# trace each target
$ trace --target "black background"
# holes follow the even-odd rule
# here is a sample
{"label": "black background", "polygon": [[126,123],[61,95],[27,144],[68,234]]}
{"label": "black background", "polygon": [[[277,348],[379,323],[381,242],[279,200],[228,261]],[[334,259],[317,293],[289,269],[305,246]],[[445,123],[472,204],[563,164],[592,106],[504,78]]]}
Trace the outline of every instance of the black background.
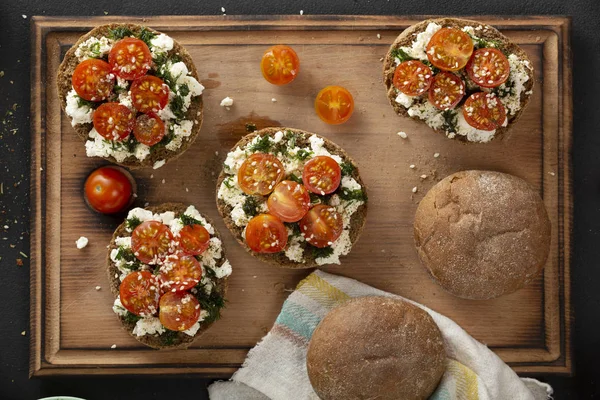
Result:
{"label": "black background", "polygon": [[[221,7],[225,7],[228,15],[297,14],[303,9],[305,14],[460,15],[508,15],[551,14],[572,16],[572,33],[574,108],[574,140],[573,153],[575,209],[574,249],[572,263],[572,302],[576,317],[573,326],[575,377],[540,376],[555,387],[555,399],[583,399],[599,397],[600,315],[600,247],[598,243],[600,216],[599,184],[600,180],[600,99],[600,35],[600,2],[593,0],[577,1],[557,0],[553,1],[519,0],[498,1],[482,0],[410,0],[388,1],[326,0],[313,1],[269,0],[237,2],[230,0],[196,0],[187,2],[172,0],[121,1],[117,2],[102,1],[0,0],[0,69],[4,74],[0,79],[0,179],[4,190],[0,200],[0,399],[33,399],[53,395],[70,395],[91,399],[175,398],[206,399],[205,380],[178,378],[147,379],[141,378],[93,378],[28,379],[29,336],[23,337],[20,332],[29,330],[29,261],[19,253],[29,254],[29,163],[30,141],[29,134],[30,58],[29,35],[30,15],[129,15],[156,15],[177,14],[200,15],[221,14]],[[23,258],[24,266],[17,266],[16,258]],[[17,108],[12,115],[7,114],[15,103]]]}

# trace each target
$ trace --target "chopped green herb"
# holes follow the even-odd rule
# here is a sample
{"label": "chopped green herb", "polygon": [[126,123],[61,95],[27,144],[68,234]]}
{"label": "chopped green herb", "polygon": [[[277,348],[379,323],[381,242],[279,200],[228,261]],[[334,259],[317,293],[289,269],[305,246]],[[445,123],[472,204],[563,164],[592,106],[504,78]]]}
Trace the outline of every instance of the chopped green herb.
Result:
{"label": "chopped green herb", "polygon": [[246,215],[253,217],[257,215],[258,213],[258,204],[255,198],[251,196],[247,196],[242,207],[243,210]]}
{"label": "chopped green herb", "polygon": [[302,184],[303,182],[301,178],[296,176],[295,174],[290,174],[288,178],[288,180],[289,180]]}
{"label": "chopped green herb", "polygon": [[305,160],[313,154],[313,153],[314,152],[303,149],[299,149],[301,150],[298,150],[295,156],[298,160],[304,161]]}
{"label": "chopped green herb", "polygon": [[348,176],[352,175],[355,170],[355,166],[352,163],[345,161],[341,164],[341,171],[342,175],[347,176]]}
{"label": "chopped green herb", "polygon": [[140,269],[142,265],[133,252],[130,248],[126,248],[120,246],[116,255],[115,256],[115,260],[123,260],[129,262],[122,267],[132,270],[136,270]]}
{"label": "chopped green herb", "polygon": [[126,225],[127,229],[132,231],[133,230],[143,222],[139,219],[140,218],[133,216],[135,217],[128,218],[126,221]]}
{"label": "chopped green herb", "polygon": [[313,246],[309,245],[309,247],[312,247],[312,253],[314,258],[326,258],[332,255],[333,253],[333,248],[329,247],[320,248]]}
{"label": "chopped green herb", "polygon": [[412,57],[405,52],[401,47],[397,47],[391,51],[391,54],[392,58],[398,58],[400,61],[400,63],[407,61],[413,60],[416,59]]}
{"label": "chopped green herb", "polygon": [[320,197],[316,194],[311,192],[310,194],[309,192],[311,203],[312,204],[318,204],[322,203],[322,201]]}
{"label": "chopped green herb", "polygon": [[94,43],[89,47],[89,49],[90,53],[92,54],[94,58],[96,58],[100,57],[100,43],[98,42]]}
{"label": "chopped green herb", "polygon": [[287,142],[287,146],[291,148],[295,147],[296,146],[296,142],[299,136],[290,130],[286,130],[285,135],[284,137]]}
{"label": "chopped green herb", "polygon": [[132,31],[128,28],[124,26],[119,26],[113,29],[109,29],[108,37],[114,40],[117,40],[122,39],[129,36],[134,36]]}
{"label": "chopped green herb", "polygon": [[221,309],[225,307],[225,300],[221,294],[217,290],[213,289],[210,294],[206,294],[206,293],[202,284],[200,284],[195,288],[197,289],[195,295],[199,302],[202,310],[208,311],[208,315],[203,322],[213,322],[221,318]]}
{"label": "chopped green herb", "polygon": [[250,133],[255,132],[257,129],[257,125],[251,122],[250,123],[246,123],[245,126],[246,131]]}
{"label": "chopped green herb", "polygon": [[78,106],[79,107],[88,107],[94,109],[100,104],[92,101],[85,100],[77,95],[76,95]]}
{"label": "chopped green herb", "polygon": [[191,225],[203,225],[200,221],[192,217],[185,214],[184,214],[180,216],[180,218],[184,226]]}
{"label": "chopped green herb", "polygon": [[128,311],[127,312],[125,316],[124,315],[125,322],[129,324],[133,324],[137,323],[137,321],[141,319],[141,317],[132,313]]}
{"label": "chopped green herb", "polygon": [[114,91],[118,94],[127,93],[128,89],[126,87],[122,87],[118,85],[115,85],[114,87]]}
{"label": "chopped green herb", "polygon": [[183,119],[185,116],[184,103],[184,98],[181,96],[176,95],[172,100],[171,99],[170,106],[171,110],[178,120]]}
{"label": "chopped green herb", "polygon": [[500,41],[491,39],[484,39],[476,37],[470,34],[469,35],[474,43],[475,48],[497,48],[501,50],[502,44]]}
{"label": "chopped green herb", "polygon": [[145,42],[148,47],[151,47],[151,40],[157,36],[158,35],[154,33],[149,30],[145,27],[143,27],[139,34],[139,39]]}
{"label": "chopped green herb", "polygon": [[[216,277],[216,275],[215,271],[211,268],[205,265],[203,265],[205,271],[208,278],[213,279],[217,278]],[[198,258],[200,258],[199,255]],[[200,259],[199,261],[201,261]]]}
{"label": "chopped green herb", "polygon": [[354,200],[367,202],[367,195],[361,190],[360,189],[356,190],[352,190],[345,188],[341,188],[343,189],[339,191],[339,197],[344,200],[348,201],[352,201]]}
{"label": "chopped green herb", "polygon": [[292,232],[289,236],[288,234],[288,240],[292,237],[296,236],[300,236],[301,232],[300,227],[298,222],[294,222],[296,223],[284,223],[284,225],[292,230]]}
{"label": "chopped green herb", "polygon": [[170,345],[174,344],[175,340],[178,336],[178,332],[167,329],[160,336],[160,337],[162,341],[165,345]]}
{"label": "chopped green herb", "polygon": [[228,177],[223,180],[223,183],[228,189],[232,189],[234,186],[232,182],[232,177]]}
{"label": "chopped green herb", "polygon": [[179,84],[179,89],[178,91],[179,95],[184,96],[184,97],[188,95],[190,91],[189,86],[186,84],[181,84],[180,86]]}
{"label": "chopped green herb", "polygon": [[442,129],[449,132],[456,132],[457,118],[457,116],[456,111],[452,110],[446,110],[442,112],[442,115],[445,121],[443,126]]}
{"label": "chopped green herb", "polygon": [[261,136],[259,140],[249,148],[250,151],[257,152],[267,153],[271,150],[272,144],[270,140],[270,136],[268,135],[263,135],[265,136]]}

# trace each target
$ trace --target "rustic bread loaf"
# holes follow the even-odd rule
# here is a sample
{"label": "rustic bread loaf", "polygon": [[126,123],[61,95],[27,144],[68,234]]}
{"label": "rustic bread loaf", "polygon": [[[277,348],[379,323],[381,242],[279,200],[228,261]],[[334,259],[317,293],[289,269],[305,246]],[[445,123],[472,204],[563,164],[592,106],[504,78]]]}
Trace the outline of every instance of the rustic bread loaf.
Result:
{"label": "rustic bread loaf", "polygon": [[310,381],[316,393],[324,400],[350,400],[354,399],[403,400],[427,399],[436,388],[445,370],[445,352],[441,332],[429,314],[418,307],[402,300],[385,297],[372,296],[353,299],[334,309],[320,322],[313,334],[307,351],[307,370]]}
{"label": "rustic bread loaf", "polygon": [[488,171],[463,171],[448,176],[433,187],[421,201],[416,212],[414,224],[414,237],[419,257],[432,278],[445,289],[456,296],[471,299],[489,299],[514,292],[530,282],[542,271],[548,256],[551,238],[551,225],[542,199],[523,179],[507,174]]}

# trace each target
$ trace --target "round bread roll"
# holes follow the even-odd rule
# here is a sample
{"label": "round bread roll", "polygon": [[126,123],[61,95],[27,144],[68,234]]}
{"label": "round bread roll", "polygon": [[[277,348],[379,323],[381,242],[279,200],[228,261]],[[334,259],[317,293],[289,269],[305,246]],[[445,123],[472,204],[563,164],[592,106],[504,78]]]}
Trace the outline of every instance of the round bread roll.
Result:
{"label": "round bread roll", "polygon": [[523,180],[509,174],[487,171],[463,171],[448,176],[433,187],[421,201],[416,212],[414,224],[414,234],[417,251],[423,264],[433,279],[447,291],[462,298],[484,300],[514,292],[532,281],[543,269],[549,253],[551,226],[542,198]]}
{"label": "round bread roll", "polygon": [[414,305],[398,299],[371,296],[353,299],[330,312],[320,323],[314,332],[308,348],[307,359],[308,376],[315,391],[322,400],[342,399],[347,400],[355,399],[402,400],[426,399],[436,388],[445,370],[445,352],[442,337],[438,327],[428,313]]}

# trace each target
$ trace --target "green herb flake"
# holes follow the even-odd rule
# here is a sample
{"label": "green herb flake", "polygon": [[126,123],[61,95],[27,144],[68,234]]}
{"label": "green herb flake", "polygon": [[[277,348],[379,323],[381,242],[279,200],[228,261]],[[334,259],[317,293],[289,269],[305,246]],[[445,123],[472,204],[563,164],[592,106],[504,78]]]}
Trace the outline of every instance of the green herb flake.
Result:
{"label": "green herb flake", "polygon": [[108,34],[109,39],[118,40],[122,39],[126,37],[134,36],[132,31],[128,28],[124,26],[119,26],[115,28],[114,29],[110,28]]}
{"label": "green herb flake", "polygon": [[205,318],[204,322],[208,323],[213,322],[221,318],[221,309],[225,307],[225,303],[226,301],[223,297],[218,291],[214,289],[208,294],[205,292],[203,284],[200,284],[195,287],[196,291],[195,295],[200,304],[202,310],[207,311],[209,315]]}
{"label": "green herb flake", "polygon": [[258,213],[258,204],[256,199],[252,196],[247,196],[242,207],[243,210],[246,215],[253,217],[257,215]]}
{"label": "green herb flake", "polygon": [[141,319],[141,317],[132,313],[128,311],[124,317],[125,322],[129,324],[133,324],[137,323],[137,321]]}
{"label": "green herb flake", "polygon": [[298,150],[295,156],[298,160],[303,161],[307,159],[309,157],[313,155],[313,153],[314,152],[303,149],[299,149],[301,150]]}
{"label": "green herb flake", "polygon": [[190,92],[189,86],[186,84],[180,84],[179,87],[178,92],[180,96],[187,96]]}
{"label": "green herb flake", "polygon": [[271,150],[272,146],[269,135],[263,135],[265,136],[261,136],[259,140],[248,149],[253,152],[258,152],[267,153]]}
{"label": "green herb flake", "polygon": [[90,54],[91,53],[94,59],[100,57],[101,53],[100,52],[100,43],[98,42],[94,43],[89,47]]}
{"label": "green herb flake", "polygon": [[297,177],[295,174],[291,174],[288,176],[288,180],[293,181],[300,184],[303,184],[302,178],[301,177]]}
{"label": "green herb flake", "polygon": [[185,214],[181,214],[180,218],[184,226],[193,225],[203,225],[200,221],[192,217]]}
{"label": "green herb flake", "polygon": [[341,172],[343,176],[351,176],[354,172],[356,168],[355,167],[352,163],[345,161],[341,164]]}
{"label": "green herb flake", "polygon": [[246,131],[250,133],[255,132],[257,129],[257,125],[251,122],[250,123],[246,123],[245,126]]}
{"label": "green herb flake", "polygon": [[178,335],[178,332],[167,329],[165,329],[165,333],[164,331],[160,336],[161,339],[164,344],[168,346],[173,345]]}
{"label": "green herb flake", "polygon": [[339,197],[344,200],[349,201],[355,201],[353,200],[367,202],[368,199],[366,193],[359,189],[357,190],[351,190],[346,188],[342,188],[342,189],[339,193]]}
{"label": "green herb flake", "polygon": [[229,189],[235,188],[232,182],[232,177],[228,177],[223,180],[223,184]]}
{"label": "green herb flake", "polygon": [[151,40],[155,38],[158,35],[149,30],[145,27],[143,27],[139,35],[139,39],[145,42],[148,47],[152,47]]}
{"label": "green herb flake", "polygon": [[184,102],[184,98],[181,96],[177,95],[171,100],[170,105],[171,110],[178,120],[184,119],[185,115]]}
{"label": "green herb flake", "polygon": [[288,235],[288,240],[293,237],[296,237],[301,235],[301,230],[298,222],[294,222],[296,223],[284,223],[284,225],[292,231],[292,233]]}
{"label": "green herb flake", "polygon": [[313,246],[308,245],[313,248],[312,249],[312,253],[314,258],[326,258],[332,255],[333,253],[333,248],[328,246],[329,247],[327,247],[320,248]]}
{"label": "green herb flake", "polygon": [[444,124],[442,128],[444,130],[450,132],[456,132],[457,128],[456,126],[457,124],[457,116],[456,111],[452,110],[446,110],[442,112],[442,115],[444,119]]}
{"label": "green herb flake", "polygon": [[88,107],[94,109],[100,104],[92,101],[90,101],[86,100],[77,95],[76,96],[78,107]]}
{"label": "green herb flake", "polygon": [[133,216],[133,217],[126,219],[126,226],[128,230],[132,231],[143,222],[137,217]]}
{"label": "green herb flake", "polygon": [[391,54],[392,58],[398,58],[400,61],[400,63],[407,61],[413,60],[416,59],[412,57],[405,52],[401,47],[397,47],[391,51]]}

